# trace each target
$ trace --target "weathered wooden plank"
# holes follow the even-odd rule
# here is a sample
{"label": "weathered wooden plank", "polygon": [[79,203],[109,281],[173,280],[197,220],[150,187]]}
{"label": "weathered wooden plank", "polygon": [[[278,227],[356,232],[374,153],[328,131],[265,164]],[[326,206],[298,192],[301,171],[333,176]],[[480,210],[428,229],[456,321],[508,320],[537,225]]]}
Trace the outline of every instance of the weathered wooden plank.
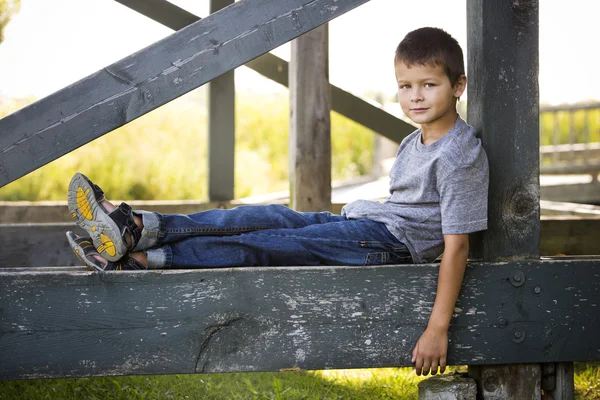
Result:
{"label": "weathered wooden plank", "polygon": [[330,112],[331,96],[329,90],[328,26],[324,25],[292,41],[291,46],[290,79],[290,122],[289,145],[290,204],[293,209],[300,211],[325,211],[331,209],[331,127]]}
{"label": "weathered wooden plank", "polygon": [[186,10],[175,5],[165,0],[114,0],[131,9],[156,21],[160,21],[164,25],[169,27],[174,30],[178,30],[197,21],[199,18]]}
{"label": "weathered wooden plank", "polygon": [[[73,223],[23,223],[19,224],[0,224],[0,267],[31,267],[72,266],[81,265],[69,247],[64,234],[68,230],[77,230],[77,226]],[[554,217],[541,220],[541,255],[546,256],[553,256],[561,254],[572,256],[600,254],[600,219],[589,219]],[[172,211],[186,211],[188,210],[176,208]],[[337,208],[338,213],[342,205],[338,203]]]}
{"label": "weathered wooden plank", "polygon": [[152,45],[107,67],[84,79],[0,120],[0,187],[136,118],[286,42],[368,1],[361,0],[245,0],[236,3],[191,25]]}
{"label": "weathered wooden plank", "polygon": [[[482,139],[489,160],[490,176],[488,211],[488,230],[475,237],[474,253],[482,256],[485,261],[539,259],[540,243],[539,124],[539,92],[538,81],[539,59],[539,6],[537,0],[524,0],[517,2],[506,0],[493,1],[477,0],[467,0],[467,9],[469,98],[468,119]],[[479,394],[483,400],[493,400],[504,398],[531,400],[540,399],[541,365],[522,365],[528,361],[520,360],[521,365],[507,366],[503,374],[497,374],[498,368],[484,365],[470,371],[482,390]],[[488,375],[495,376],[496,388],[485,390],[486,382],[482,380]]]}
{"label": "weathered wooden plank", "polygon": [[529,364],[516,368],[510,365],[485,366],[469,365],[468,370],[468,374],[476,379],[479,398],[489,400],[529,399],[530,398],[541,399],[541,381],[540,366],[537,364]]}
{"label": "weathered wooden plank", "polygon": [[[277,370],[296,367],[307,369],[409,366],[412,348],[427,323],[437,285],[438,265],[400,265],[367,267],[300,267],[118,272],[99,274],[76,268],[71,271],[13,269],[0,272],[0,379],[12,379],[104,375]],[[570,261],[471,264],[468,268],[449,333],[449,364],[529,363],[600,359],[600,320],[594,317],[600,304],[600,263],[596,261]]]}
{"label": "weathered wooden plank", "polygon": [[540,243],[540,254],[544,256],[550,256],[559,254],[572,255],[593,255],[600,254],[600,218],[586,218],[572,217],[554,216],[552,217],[544,217],[541,222]]}
{"label": "weathered wooden plank", "polygon": [[582,184],[547,186],[543,186],[541,189],[542,198],[549,200],[556,201],[575,202],[579,203],[594,204],[600,205],[600,183],[597,181],[592,183]]}
{"label": "weathered wooden plank", "polygon": [[[234,173],[235,139],[235,94],[234,71],[232,70],[214,79],[208,83],[208,113],[209,117],[208,160],[208,195],[209,201],[226,201],[234,199]],[[210,0],[210,12],[214,13],[234,3],[234,0]]]}
{"label": "weathered wooden plank", "polygon": [[[416,128],[376,106],[334,85],[329,84],[331,93],[331,102],[332,110],[376,132],[385,137],[398,143]],[[147,9],[153,4],[140,6],[140,0],[116,0],[121,3],[174,30],[178,30],[201,18],[194,15],[195,20],[191,21],[187,11],[180,13],[177,7],[168,8],[168,16],[162,12],[164,5],[160,6],[156,12],[148,12]],[[272,54],[267,53],[249,62],[245,66],[282,85],[288,87],[288,62]],[[160,2],[167,3],[163,0],[153,0],[152,3]]]}
{"label": "weathered wooden plank", "polygon": [[536,258],[539,254],[539,101],[538,78],[539,61],[538,4],[536,0],[526,0],[515,3],[507,0],[488,2],[480,0],[467,0],[468,48],[468,95],[469,99],[468,116],[469,122],[481,137],[488,156],[490,169],[488,230],[483,233],[479,246],[485,260],[494,261],[504,259]]}

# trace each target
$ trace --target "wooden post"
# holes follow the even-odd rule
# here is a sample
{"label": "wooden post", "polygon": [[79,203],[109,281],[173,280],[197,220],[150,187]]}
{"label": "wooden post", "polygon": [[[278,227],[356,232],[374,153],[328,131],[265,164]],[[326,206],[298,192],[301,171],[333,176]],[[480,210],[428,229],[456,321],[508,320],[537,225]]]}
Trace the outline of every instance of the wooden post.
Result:
{"label": "wooden post", "polygon": [[[208,87],[209,134],[208,153],[208,191],[209,201],[226,201],[234,199],[234,163],[235,141],[235,96],[234,69],[210,81]],[[210,0],[210,12],[213,13],[235,2],[233,0]]]}
{"label": "wooden post", "polygon": [[301,211],[328,211],[331,206],[331,164],[330,113],[331,96],[329,88],[328,71],[328,26],[324,25],[292,41],[291,50],[290,75],[290,136],[289,140],[290,174],[290,204],[293,209]]}
{"label": "wooden post", "polygon": [[[539,213],[539,99],[538,77],[539,57],[539,12],[537,0],[500,1],[467,0],[468,52],[468,120],[482,139],[489,159],[490,175],[488,218],[488,230],[472,238],[473,254],[490,262],[516,260],[539,259],[540,228]],[[469,366],[469,374],[476,379],[480,398],[485,400],[498,399],[539,399],[541,395],[541,369],[539,364],[491,366]],[[513,337],[507,335],[505,340],[512,340],[516,351],[533,343],[527,332],[515,331]],[[515,271],[515,277],[522,271]]]}

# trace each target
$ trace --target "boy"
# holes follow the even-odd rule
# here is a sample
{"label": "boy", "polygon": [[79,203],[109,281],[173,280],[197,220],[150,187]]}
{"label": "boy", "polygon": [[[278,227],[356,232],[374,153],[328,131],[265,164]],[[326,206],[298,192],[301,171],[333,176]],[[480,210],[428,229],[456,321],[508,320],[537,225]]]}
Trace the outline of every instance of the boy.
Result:
{"label": "boy", "polygon": [[66,233],[71,247],[89,268],[101,271],[120,269],[219,267],[262,265],[358,265],[432,262],[443,252],[439,273],[437,294],[428,326],[414,348],[412,358],[417,375],[446,370],[447,332],[464,273],[468,254],[468,233],[487,229],[488,158],[473,131],[456,113],[456,102],[466,88],[462,51],[456,40],[441,29],[423,28],[409,33],[397,47],[394,62],[400,104],[404,113],[422,127],[402,141],[390,174],[390,195],[383,203],[359,200],[345,206],[341,216],[325,213],[299,213],[278,205],[238,207],[232,210],[212,210],[189,215],[161,215],[157,213],[134,212],[124,203],[117,208],[105,199],[102,190],[81,174],[74,175],[69,188],[69,206],[72,216],[92,237],[78,237],[71,232]]}

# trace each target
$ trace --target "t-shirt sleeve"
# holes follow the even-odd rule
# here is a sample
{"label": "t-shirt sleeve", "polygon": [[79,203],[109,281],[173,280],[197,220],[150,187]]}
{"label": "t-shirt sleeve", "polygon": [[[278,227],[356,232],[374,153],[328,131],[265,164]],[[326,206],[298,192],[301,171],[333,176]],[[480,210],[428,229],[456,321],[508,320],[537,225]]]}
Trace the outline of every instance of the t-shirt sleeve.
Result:
{"label": "t-shirt sleeve", "polygon": [[464,234],[487,229],[487,219],[488,185],[489,177],[487,165],[480,168],[470,165],[459,167],[455,169],[438,182],[438,192],[439,190],[443,234]]}

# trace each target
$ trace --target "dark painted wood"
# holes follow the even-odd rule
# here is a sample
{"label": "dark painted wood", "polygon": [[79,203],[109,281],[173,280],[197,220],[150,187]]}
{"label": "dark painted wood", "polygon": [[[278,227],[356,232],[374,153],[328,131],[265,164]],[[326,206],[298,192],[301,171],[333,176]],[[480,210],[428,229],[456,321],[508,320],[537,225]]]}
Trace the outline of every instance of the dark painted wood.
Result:
{"label": "dark painted wood", "polygon": [[482,139],[488,156],[490,169],[488,230],[483,233],[476,249],[486,261],[535,258],[539,256],[539,146],[538,33],[538,0],[525,0],[517,2],[506,0],[493,1],[467,0],[468,55],[468,120]]}
{"label": "dark painted wood", "polygon": [[[491,262],[510,260],[538,259],[540,252],[539,126],[539,91],[538,82],[539,60],[539,0],[501,1],[467,0],[468,59],[468,120],[482,140],[489,159],[490,178],[488,208],[488,230],[473,236],[472,254]],[[525,365],[526,360],[519,360],[520,365],[507,366],[500,375],[498,368],[485,365],[470,369],[480,389],[479,396],[484,400],[494,400],[502,398],[536,400],[540,398],[541,369],[539,365]],[[485,390],[487,376],[494,376],[495,386],[489,390]],[[557,301],[561,301],[563,297],[557,296]]]}
{"label": "dark painted wood", "polygon": [[234,4],[221,11],[180,30],[168,37],[91,75],[84,79],[0,120],[0,187],[138,117],[286,42],[368,1],[361,0],[246,0]]}
{"label": "dark painted wood", "polygon": [[290,118],[289,149],[290,203],[292,208],[298,211],[328,211],[331,207],[331,122],[330,118],[331,102],[331,95],[329,91],[328,25],[324,25],[294,40],[291,44],[290,79]]}
{"label": "dark painted wood", "polygon": [[174,30],[178,30],[197,21],[199,19],[195,15],[165,0],[114,0],[119,3],[162,24],[167,26]]}
{"label": "dark painted wood", "polygon": [[[435,295],[438,273],[438,265],[400,265],[363,267],[300,267],[118,272],[99,274],[82,269],[0,269],[0,379],[40,378],[78,376],[276,370],[295,367],[306,369],[410,366],[411,351],[427,323]],[[530,363],[600,359],[600,319],[594,317],[600,305],[600,262],[587,260],[488,264],[473,264],[468,267],[449,333],[449,364]]]}
{"label": "dark painted wood", "polygon": [[[402,139],[415,130],[413,126],[372,104],[334,85],[330,85],[332,110],[341,114],[393,141],[400,143]],[[288,87],[288,62],[272,54],[267,53],[245,64],[245,66],[282,85]],[[175,8],[170,8],[167,15],[161,12],[147,12],[147,6],[139,6],[140,0],[118,0],[123,4],[172,29],[178,30],[193,22],[201,19],[194,15],[194,20],[190,22],[189,13],[183,9],[183,14]],[[154,0],[154,2],[167,2],[164,0]]]}
{"label": "dark painted wood", "polygon": [[568,255],[595,255],[600,254],[600,219],[596,218],[564,217],[557,217],[544,217],[541,222],[540,247],[540,254],[544,256],[549,256],[561,254]]}
{"label": "dark painted wood", "polygon": [[[234,71],[232,70],[214,79],[208,83],[208,113],[209,117],[208,160],[208,193],[209,201],[226,201],[234,199],[234,173],[235,139],[235,94]],[[210,12],[214,13],[234,3],[234,0],[210,0]]]}
{"label": "dark painted wood", "polygon": [[540,364],[529,364],[518,368],[510,365],[482,366],[470,365],[468,368],[468,374],[476,380],[479,398],[487,400],[534,399],[541,399],[541,368]]}
{"label": "dark painted wood", "polygon": [[[68,230],[76,230],[76,225],[72,223],[57,223],[49,224],[31,223],[29,224],[0,224],[0,256],[0,267],[45,267],[72,266],[81,265],[69,247],[64,234]],[[541,250],[543,256],[568,255],[585,255],[600,254],[600,219],[570,219],[556,218],[542,220],[541,241]],[[190,205],[179,207],[154,207],[158,211],[170,211],[174,213],[191,213],[200,210],[200,206],[194,209]],[[332,210],[339,214],[342,204],[335,204]],[[223,208],[232,208],[230,204]]]}
{"label": "dark painted wood", "polygon": [[49,224],[33,223],[31,224],[0,224],[0,239],[3,243],[0,247],[0,268],[7,267],[53,267],[82,265],[73,253],[69,246],[65,235],[65,231],[73,231],[80,235],[86,233],[73,223],[55,223]]}

